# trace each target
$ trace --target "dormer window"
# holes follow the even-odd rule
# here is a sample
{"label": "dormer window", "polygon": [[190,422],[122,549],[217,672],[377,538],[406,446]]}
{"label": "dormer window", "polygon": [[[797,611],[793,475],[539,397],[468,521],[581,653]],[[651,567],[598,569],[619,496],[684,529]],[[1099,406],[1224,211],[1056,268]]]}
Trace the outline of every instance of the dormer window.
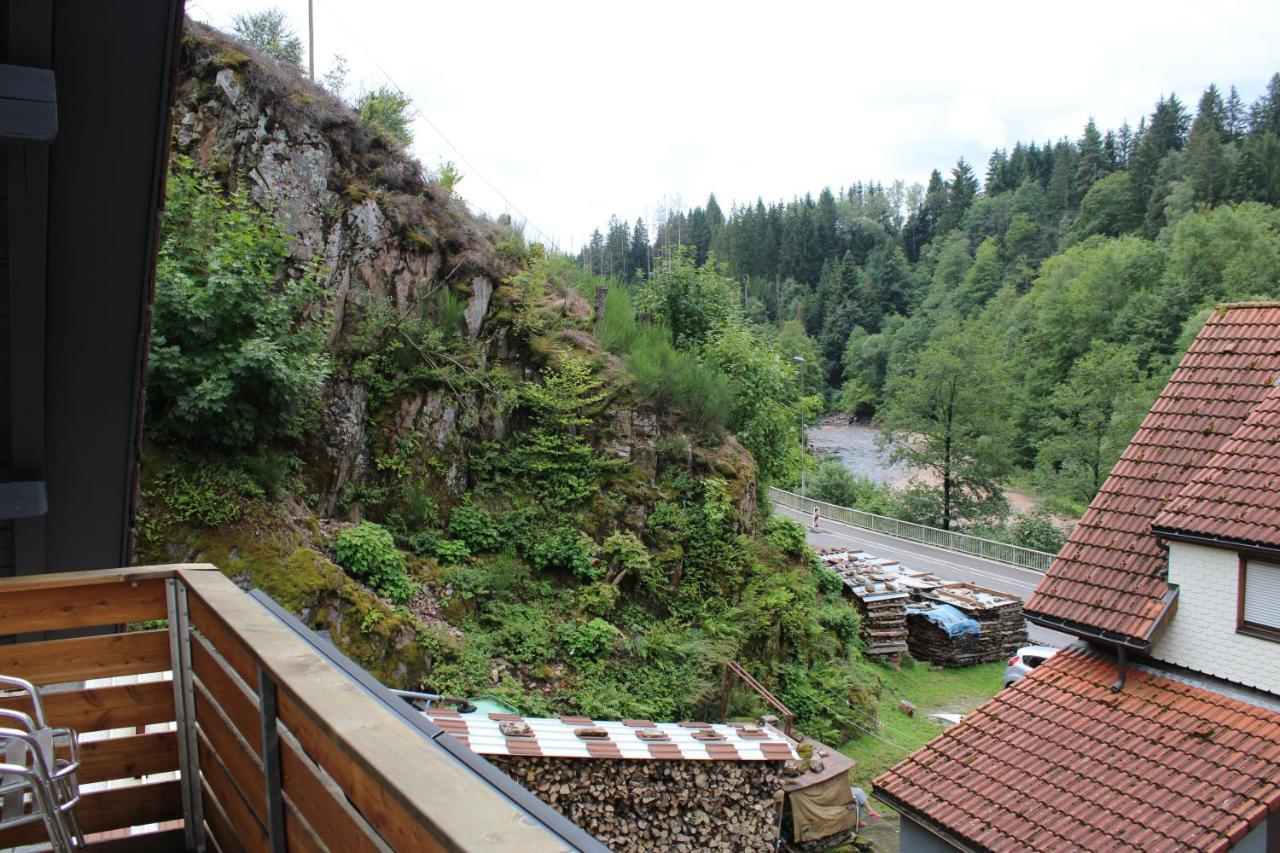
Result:
{"label": "dormer window", "polygon": [[1280,641],[1280,562],[1272,562],[1240,555],[1237,612],[1237,630],[1242,633]]}

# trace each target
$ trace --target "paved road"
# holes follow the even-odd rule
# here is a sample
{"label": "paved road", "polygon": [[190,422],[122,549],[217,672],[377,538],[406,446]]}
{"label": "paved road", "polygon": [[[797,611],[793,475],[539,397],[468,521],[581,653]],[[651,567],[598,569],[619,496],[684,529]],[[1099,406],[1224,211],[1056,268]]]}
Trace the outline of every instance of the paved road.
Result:
{"label": "paved road", "polygon": [[[969,582],[1027,600],[1043,573],[1011,565],[895,538],[824,518],[820,520],[817,532],[811,529],[811,516],[775,503],[775,511],[805,524],[808,542],[816,548],[830,547],[854,549],[899,562],[907,568],[930,571],[945,580]],[[1028,623],[1029,638],[1032,643],[1061,647],[1073,641],[1074,637]]]}

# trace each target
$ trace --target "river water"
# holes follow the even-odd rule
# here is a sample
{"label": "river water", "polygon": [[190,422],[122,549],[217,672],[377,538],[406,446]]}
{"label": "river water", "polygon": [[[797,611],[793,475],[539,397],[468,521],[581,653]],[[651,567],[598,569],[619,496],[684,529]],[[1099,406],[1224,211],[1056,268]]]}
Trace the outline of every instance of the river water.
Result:
{"label": "river water", "polygon": [[811,447],[821,450],[824,454],[838,459],[854,474],[881,483],[900,484],[910,477],[912,470],[906,463],[889,464],[889,450],[881,452],[876,445],[881,432],[872,426],[853,424],[823,424],[807,430],[807,440]]}

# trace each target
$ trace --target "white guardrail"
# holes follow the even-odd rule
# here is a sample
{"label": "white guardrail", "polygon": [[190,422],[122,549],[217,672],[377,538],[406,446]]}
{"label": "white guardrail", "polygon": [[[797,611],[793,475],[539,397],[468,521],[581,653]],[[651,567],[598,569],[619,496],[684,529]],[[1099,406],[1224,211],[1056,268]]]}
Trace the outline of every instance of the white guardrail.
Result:
{"label": "white guardrail", "polygon": [[821,517],[905,540],[921,543],[1041,572],[1046,572],[1056,555],[989,539],[922,525],[808,498],[774,487],[769,488],[770,497],[774,502],[809,515],[817,508]]}

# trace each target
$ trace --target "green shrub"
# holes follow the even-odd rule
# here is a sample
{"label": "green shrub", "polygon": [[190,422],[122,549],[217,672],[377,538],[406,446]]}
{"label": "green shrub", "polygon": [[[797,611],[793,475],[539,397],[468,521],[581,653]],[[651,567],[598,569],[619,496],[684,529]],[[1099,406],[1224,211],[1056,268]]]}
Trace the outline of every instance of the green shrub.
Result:
{"label": "green shrub", "polygon": [[561,527],[534,541],[528,556],[535,567],[542,571],[570,571],[576,576],[585,580],[594,581],[603,577],[605,569],[595,558],[596,545],[590,538],[574,528]]}
{"label": "green shrub", "polygon": [[498,550],[502,542],[501,537],[492,517],[487,510],[464,499],[464,502],[454,509],[449,519],[449,532],[456,538],[466,543],[471,553],[484,553]]}
{"label": "green shrub", "polygon": [[564,631],[564,643],[566,650],[571,657],[583,659],[593,659],[609,654],[613,650],[615,642],[619,639],[619,631],[610,622],[597,617],[582,625]]}
{"label": "green shrub", "polygon": [[633,578],[642,578],[649,572],[651,565],[648,551],[642,542],[631,532],[614,532],[605,539],[600,550],[601,559],[608,564],[611,576],[629,575]]}
{"label": "green shrub", "polygon": [[362,522],[338,533],[336,540],[336,560],[347,572],[379,593],[397,603],[405,603],[416,591],[416,586],[409,577],[404,556],[396,547],[391,533],[380,525],[370,522]]}
{"label": "green shrub", "polygon": [[879,514],[886,514],[893,509],[893,495],[889,487],[853,473],[838,460],[823,460],[817,464],[808,478],[807,496],[841,506],[855,508]]}
{"label": "green shrub", "polygon": [[468,560],[471,556],[471,552],[465,542],[454,540],[437,540],[434,555],[441,564],[450,566],[460,564]]}
{"label": "green shrub", "polygon": [[516,603],[497,604],[489,611],[484,621],[493,628],[488,635],[492,651],[515,662],[537,664],[550,660],[554,657],[555,645],[551,621],[543,608],[535,605]]}
{"label": "green shrub", "polygon": [[784,554],[795,558],[799,558],[805,555],[808,549],[805,530],[802,525],[788,518],[780,516],[773,516],[765,521],[761,531],[763,538]]}
{"label": "green shrub", "polygon": [[198,450],[241,451],[299,439],[318,411],[318,390],[329,371],[322,316],[306,316],[324,295],[317,267],[310,267],[298,276],[280,274],[289,264],[289,238],[270,214],[256,207],[243,188],[225,196],[217,180],[195,170],[190,159],[176,156],[169,178],[157,269],[146,399],[148,435],[161,443],[188,446]]}
{"label": "green shrub", "polygon": [[669,332],[663,326],[639,326],[632,338],[626,366],[634,379],[637,393],[644,400],[657,408],[679,410],[699,430],[717,430],[723,428],[733,407],[733,393],[729,381],[722,372],[701,362],[693,352],[679,351],[672,344]]}
{"label": "green shrub", "polygon": [[389,86],[382,86],[376,89],[365,91],[356,98],[353,108],[359,121],[389,142],[403,146],[409,146],[413,140],[409,110],[412,100],[397,89]]}

